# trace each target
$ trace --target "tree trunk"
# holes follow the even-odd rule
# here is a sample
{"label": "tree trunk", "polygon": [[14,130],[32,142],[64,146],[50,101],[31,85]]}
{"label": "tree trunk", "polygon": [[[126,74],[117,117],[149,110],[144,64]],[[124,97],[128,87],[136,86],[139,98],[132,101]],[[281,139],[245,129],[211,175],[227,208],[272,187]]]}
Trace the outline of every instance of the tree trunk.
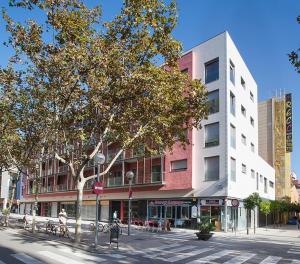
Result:
{"label": "tree trunk", "polygon": [[246,218],[247,222],[246,224],[247,226],[247,235],[249,235],[249,212],[248,208],[246,212],[247,216]]}
{"label": "tree trunk", "polygon": [[267,229],[267,213],[266,215],[266,231]]}
{"label": "tree trunk", "polygon": [[75,232],[75,243],[80,243],[81,237],[81,212],[83,197],[83,187],[82,183],[78,181],[77,184],[77,197],[76,214]]}
{"label": "tree trunk", "polygon": [[32,212],[32,233],[36,233],[36,211],[38,203],[38,195],[36,192],[35,199],[35,200]]}
{"label": "tree trunk", "polygon": [[11,208],[13,203],[13,200],[15,195],[15,191],[16,187],[13,186],[12,188],[12,192],[10,200],[8,209],[9,211],[10,212],[11,212]]}

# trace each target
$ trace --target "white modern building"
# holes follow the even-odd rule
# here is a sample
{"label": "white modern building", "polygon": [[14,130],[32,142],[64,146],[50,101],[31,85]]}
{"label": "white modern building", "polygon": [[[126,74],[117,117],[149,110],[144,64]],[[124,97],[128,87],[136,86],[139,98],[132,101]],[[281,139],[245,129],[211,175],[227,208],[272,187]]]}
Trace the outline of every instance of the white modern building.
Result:
{"label": "white modern building", "polygon": [[[185,53],[192,55],[192,78],[202,80],[205,84],[209,93],[208,97],[211,103],[209,118],[203,122],[203,129],[193,131],[193,172],[196,191],[194,195],[199,198],[199,209],[201,215],[208,215],[217,221],[216,226],[220,225],[219,228],[226,231],[234,227],[234,222],[239,229],[244,229],[246,225],[246,216],[242,200],[256,191],[262,198],[275,200],[275,173],[273,168],[258,155],[258,122],[257,85],[230,36],[226,31],[204,42]],[[231,202],[236,199],[239,201],[238,209],[233,209]]]}

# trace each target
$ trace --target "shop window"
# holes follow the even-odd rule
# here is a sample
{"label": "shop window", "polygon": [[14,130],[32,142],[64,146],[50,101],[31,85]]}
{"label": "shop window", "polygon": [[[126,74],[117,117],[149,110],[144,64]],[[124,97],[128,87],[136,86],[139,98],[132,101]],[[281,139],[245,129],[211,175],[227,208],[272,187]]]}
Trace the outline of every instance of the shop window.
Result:
{"label": "shop window", "polygon": [[205,125],[205,147],[210,147],[219,145],[219,123],[215,123],[211,124]]}
{"label": "shop window", "polygon": [[219,179],[219,156],[215,156],[213,157],[206,157],[205,160],[205,181],[215,181]]}
{"label": "shop window", "polygon": [[150,206],[149,209],[149,218],[157,219],[160,218],[160,214],[161,208],[160,206]]}
{"label": "shop window", "polygon": [[182,206],[181,209],[181,219],[189,219],[189,207],[187,206]]}
{"label": "shop window", "polygon": [[219,58],[217,58],[213,60],[206,63],[205,64],[205,82],[206,84],[219,79]]}
{"label": "shop window", "polygon": [[215,90],[208,93],[208,102],[209,110],[209,114],[211,114],[219,112],[219,90]]}
{"label": "shop window", "polygon": [[187,159],[183,159],[185,160],[180,160],[172,161],[171,164],[171,171],[179,171],[186,170],[187,168]]}
{"label": "shop window", "polygon": [[166,218],[173,218],[173,214],[172,213],[173,211],[171,206],[167,206],[166,209]]}

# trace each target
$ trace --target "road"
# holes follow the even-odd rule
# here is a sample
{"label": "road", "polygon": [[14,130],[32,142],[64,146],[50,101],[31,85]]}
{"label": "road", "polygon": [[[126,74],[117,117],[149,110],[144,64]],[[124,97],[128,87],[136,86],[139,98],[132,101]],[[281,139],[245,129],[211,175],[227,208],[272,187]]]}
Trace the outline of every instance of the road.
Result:
{"label": "road", "polygon": [[15,263],[19,264],[33,264],[52,263],[59,264],[63,263],[67,264],[102,263],[121,263],[125,264],[134,263],[182,263],[193,264],[202,263],[213,264],[217,263],[232,264],[252,263],[253,264],[300,264],[300,239],[296,236],[292,239],[283,232],[281,238],[277,234],[257,235],[255,238],[246,236],[235,236],[223,234],[217,235],[208,241],[198,241],[193,233],[154,233],[142,231],[134,232],[131,240],[121,239],[120,250],[101,249],[98,253],[93,253],[79,249],[51,240],[47,241],[26,236],[21,235],[18,230],[10,229],[0,230],[1,234],[0,239],[0,264],[11,264]]}

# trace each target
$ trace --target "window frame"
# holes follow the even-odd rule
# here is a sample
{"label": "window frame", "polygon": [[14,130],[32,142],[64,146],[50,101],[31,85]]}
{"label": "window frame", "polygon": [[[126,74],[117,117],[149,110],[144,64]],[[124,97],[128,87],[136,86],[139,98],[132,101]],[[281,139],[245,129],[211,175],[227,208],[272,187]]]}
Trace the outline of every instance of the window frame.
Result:
{"label": "window frame", "polygon": [[[216,155],[218,156],[213,156],[205,157],[204,160],[204,168],[205,166],[204,175],[204,181],[218,181],[220,178],[220,156]],[[216,158],[218,159],[218,175],[217,179],[216,177],[212,179],[213,178],[209,179],[207,176],[207,160],[212,159],[213,159]]]}
{"label": "window frame", "polygon": [[209,109],[209,115],[211,114],[218,113],[220,110],[219,101],[220,103],[219,97],[220,99],[219,93],[219,89],[218,89],[208,92],[208,96],[207,94],[208,98],[210,94],[216,93],[218,94],[217,97],[217,108],[216,106],[217,110],[215,111],[210,111],[210,110],[215,108],[211,106],[212,104],[212,102],[216,101],[214,100],[208,100],[209,107],[208,111]]}
{"label": "window frame", "polygon": [[[217,57],[209,61],[204,63],[205,73],[205,84],[206,84],[219,80],[220,73],[219,64],[219,57]],[[208,73],[207,68],[208,66],[213,64],[216,63],[218,64],[218,70],[217,77],[215,78],[210,79],[212,80],[206,80],[208,79],[207,76],[207,71]]]}
{"label": "window frame", "polygon": [[[170,170],[171,172],[186,171],[188,166],[187,161],[187,159],[181,159],[179,160],[172,160],[170,163]],[[186,166],[181,168],[173,169],[173,164],[175,164],[177,162],[181,162],[184,161],[186,162]]]}
{"label": "window frame", "polygon": [[244,174],[247,174],[247,168],[246,164],[242,163],[242,167],[241,165],[242,169],[242,173]]}
{"label": "window frame", "polygon": [[[220,144],[220,124],[219,122],[215,122],[215,123],[206,124],[204,127],[204,131],[205,137],[204,141],[205,145],[204,143],[205,148],[213,147],[221,145]],[[209,142],[206,142],[207,138],[207,128],[214,126],[215,125],[217,125],[218,129],[218,139],[216,144],[209,144]]]}
{"label": "window frame", "polygon": [[230,80],[234,86],[235,84],[235,66],[233,62],[232,61],[231,59],[229,62],[229,72],[230,76],[229,76],[230,78]]}

